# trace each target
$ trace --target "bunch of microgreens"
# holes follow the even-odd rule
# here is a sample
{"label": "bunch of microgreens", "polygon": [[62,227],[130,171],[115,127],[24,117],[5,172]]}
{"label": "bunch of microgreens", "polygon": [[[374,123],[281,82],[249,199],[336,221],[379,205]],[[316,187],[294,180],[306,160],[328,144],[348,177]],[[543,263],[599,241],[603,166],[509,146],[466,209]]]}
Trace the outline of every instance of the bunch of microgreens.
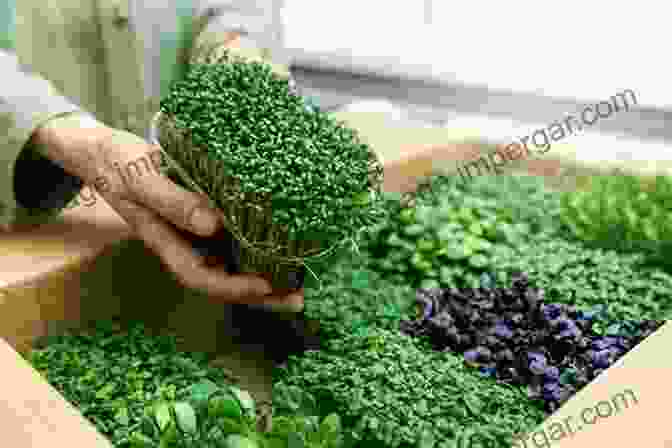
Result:
{"label": "bunch of microgreens", "polygon": [[[232,56],[223,58],[224,63],[192,65],[184,78],[174,84],[169,95],[161,101],[161,115],[170,118],[160,125],[164,148],[218,206],[238,218],[241,233],[268,242],[269,227],[280,226],[282,236],[274,241],[304,241],[319,242],[318,247],[350,239],[363,229],[380,219],[383,212],[379,188],[382,181],[382,168],[371,148],[360,140],[355,131],[321,111],[307,106],[302,98],[292,93],[287,80],[277,75],[265,63],[245,61]],[[240,206],[255,210],[257,214],[250,224]],[[167,137],[171,130],[179,134],[180,144]],[[238,207],[232,212],[232,202]]]}

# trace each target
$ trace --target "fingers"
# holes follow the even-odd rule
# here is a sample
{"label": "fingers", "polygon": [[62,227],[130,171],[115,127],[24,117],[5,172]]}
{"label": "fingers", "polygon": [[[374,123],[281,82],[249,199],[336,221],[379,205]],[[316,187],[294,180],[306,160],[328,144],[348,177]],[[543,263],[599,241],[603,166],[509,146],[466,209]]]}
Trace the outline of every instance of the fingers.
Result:
{"label": "fingers", "polygon": [[131,189],[133,197],[139,203],[152,210],[163,218],[179,228],[193,233],[200,236],[212,236],[221,226],[221,219],[218,212],[210,207],[207,199],[198,194],[189,191],[175,184],[169,179],[161,174],[137,181],[137,187]]}
{"label": "fingers", "polygon": [[211,208],[206,198],[198,194],[189,191],[177,185],[160,172],[150,176],[137,176],[127,181],[128,195],[136,202],[157,214],[172,224],[181,229],[200,236],[212,236],[221,226],[219,213]]}
{"label": "fingers", "polygon": [[288,295],[282,295],[272,296],[269,298],[265,297],[263,302],[259,303],[257,306],[261,308],[276,312],[283,312],[298,313],[304,310],[304,289],[299,290]]}
{"label": "fingers", "polygon": [[204,258],[195,254],[191,246],[168,224],[160,217],[144,207],[127,200],[114,201],[111,205],[131,226],[136,233],[160,258],[164,263],[177,277],[178,281],[187,287],[207,292],[211,298],[224,303],[235,303],[256,304],[273,311],[300,312],[304,305],[304,289],[285,295],[271,295],[272,291],[271,285],[263,278],[249,274],[231,275],[222,268],[211,268],[206,266]]}
{"label": "fingers", "polygon": [[221,224],[220,217],[209,205],[206,199],[177,185],[160,172],[157,159],[163,158],[160,148],[151,146],[139,137],[125,131],[116,131],[100,142],[98,153],[98,162],[109,175],[106,179],[108,197],[101,192],[106,199],[112,196],[133,201],[153,211],[177,227],[200,236],[209,236],[216,232]]}
{"label": "fingers", "polygon": [[172,228],[157,215],[146,208],[127,200],[118,200],[110,204],[129,224],[140,238],[154,251],[184,286],[203,291],[226,302],[235,303],[259,303],[269,300],[273,301],[273,297],[267,297],[272,291],[270,284],[262,278],[250,275],[230,275],[222,268],[209,268],[205,266],[203,258],[195,254],[188,242],[181,238],[176,230]]}
{"label": "fingers", "polygon": [[[154,148],[135,135],[121,131],[115,131],[99,142],[96,165],[106,172],[116,175],[106,180],[106,191],[99,191],[105,200],[125,219],[135,232],[162,260],[184,286],[204,291],[214,298],[231,303],[259,304],[269,309],[300,312],[303,308],[303,290],[286,295],[271,295],[272,289],[269,283],[261,277],[250,275],[231,275],[222,267],[207,267],[205,258],[196,254],[188,239],[180,234],[180,230],[204,237],[212,237],[222,226],[222,219],[219,212],[211,208],[206,198],[178,186],[157,169],[154,156],[160,149]],[[151,171],[150,164],[154,165],[155,171]]]}

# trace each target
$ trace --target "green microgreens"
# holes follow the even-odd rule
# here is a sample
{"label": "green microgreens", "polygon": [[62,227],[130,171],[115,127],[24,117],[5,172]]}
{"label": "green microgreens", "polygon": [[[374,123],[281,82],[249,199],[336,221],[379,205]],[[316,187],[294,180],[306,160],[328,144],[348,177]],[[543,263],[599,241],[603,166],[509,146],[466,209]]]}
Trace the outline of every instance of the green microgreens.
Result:
{"label": "green microgreens", "polygon": [[[374,223],[381,217],[382,209],[377,193],[382,177],[382,170],[370,148],[358,138],[356,132],[325,113],[308,108],[302,98],[292,94],[286,81],[272,72],[271,68],[262,63],[244,61],[231,58],[222,64],[193,64],[185,77],[174,84],[169,95],[161,101],[161,111],[172,119],[177,128],[186,133],[195,147],[210,161],[217,161],[235,181],[236,187],[251,203],[270,205],[273,223],[284,227],[297,239],[332,241],[350,238],[359,230]],[[218,190],[210,184],[222,182],[215,174],[206,179],[201,173],[193,179],[210,193]]]}

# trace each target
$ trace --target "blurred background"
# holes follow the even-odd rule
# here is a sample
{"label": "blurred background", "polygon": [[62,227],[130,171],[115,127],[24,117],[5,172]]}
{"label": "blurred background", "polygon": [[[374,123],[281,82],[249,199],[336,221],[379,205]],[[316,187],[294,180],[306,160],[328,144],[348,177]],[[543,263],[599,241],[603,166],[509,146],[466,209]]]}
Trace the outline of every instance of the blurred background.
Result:
{"label": "blurred background", "polygon": [[587,133],[594,151],[608,151],[620,158],[667,159],[666,150],[672,138],[672,93],[669,84],[671,71],[664,52],[668,42],[667,7],[663,2],[591,2],[572,0],[552,3],[525,1],[516,2],[419,0],[407,2],[341,0],[337,2],[287,0],[284,16],[289,50],[294,60],[297,79],[325,106],[336,106],[360,99],[385,99],[404,109],[408,117],[454,128],[476,128],[485,137],[498,141],[529,133],[539,126],[544,126],[626,89],[635,91],[638,103],[636,109],[601,120]]}

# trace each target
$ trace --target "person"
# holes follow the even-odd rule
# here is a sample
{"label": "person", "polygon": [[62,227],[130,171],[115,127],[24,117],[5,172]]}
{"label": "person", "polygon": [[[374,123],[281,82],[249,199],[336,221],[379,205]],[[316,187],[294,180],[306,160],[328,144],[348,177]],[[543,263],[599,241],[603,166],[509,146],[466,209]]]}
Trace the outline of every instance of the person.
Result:
{"label": "person", "polygon": [[172,81],[181,76],[189,62],[223,63],[215,57],[227,50],[242,57],[268,63],[277,74],[291,78],[288,61],[282,50],[281,0],[174,0],[79,0],[75,2],[9,0],[2,18],[10,19],[0,40],[5,48],[0,50],[0,166],[0,226],[8,232],[22,225],[40,223],[63,210],[74,198],[83,185],[94,186],[99,179],[105,179],[106,187],[98,193],[129,225],[137,237],[153,250],[185,286],[199,289],[227,303],[266,304],[276,309],[301,311],[303,304],[303,289],[287,295],[274,292],[268,282],[259,276],[229,274],[222,268],[208,266],[183,235],[185,231],[200,237],[209,237],[222,229],[221,216],[199,195],[181,188],[163,175],[136,176],[131,183],[115,177],[116,169],[155,150],[147,141],[150,120]]}

